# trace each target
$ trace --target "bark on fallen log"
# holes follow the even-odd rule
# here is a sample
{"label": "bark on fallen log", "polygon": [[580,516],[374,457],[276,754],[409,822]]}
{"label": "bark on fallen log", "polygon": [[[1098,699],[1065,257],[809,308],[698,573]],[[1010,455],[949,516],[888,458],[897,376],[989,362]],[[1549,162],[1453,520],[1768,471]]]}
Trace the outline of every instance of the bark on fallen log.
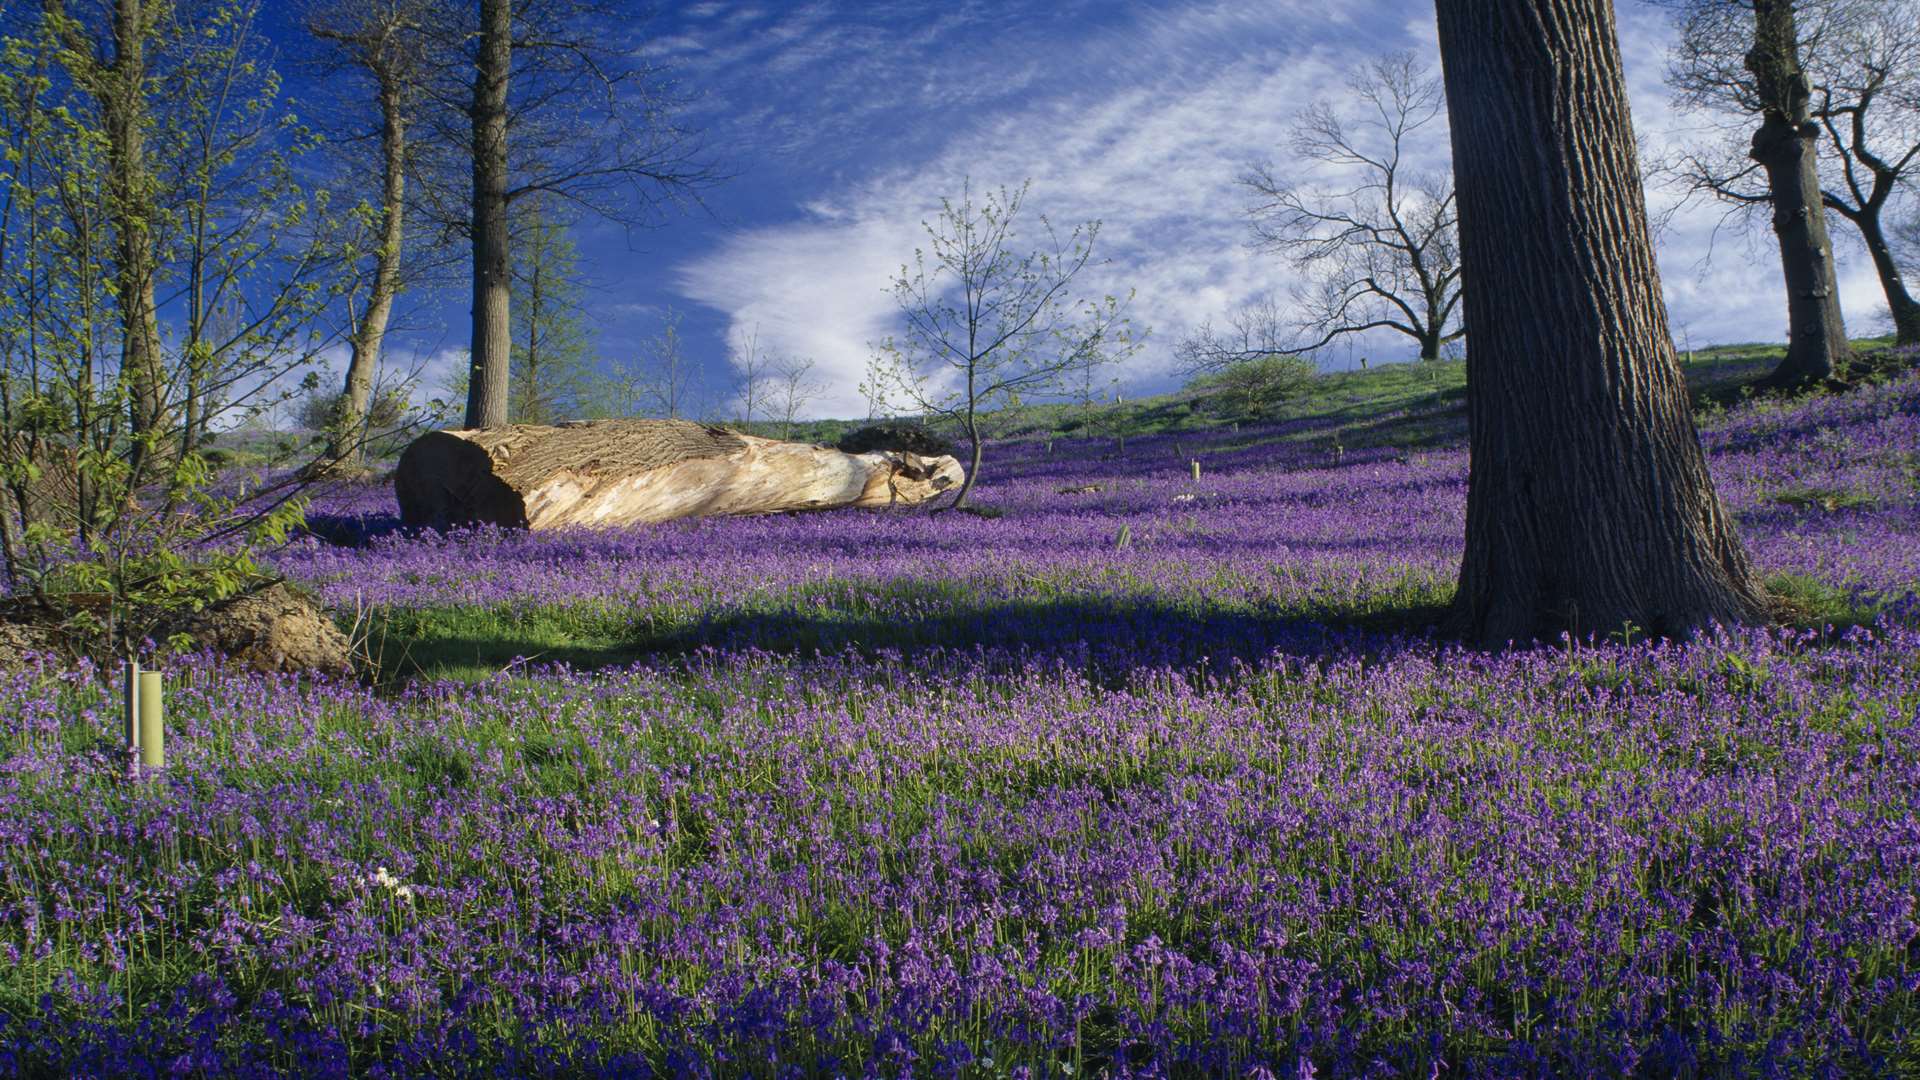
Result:
{"label": "bark on fallen log", "polygon": [[436,431],[415,440],[402,454],[394,478],[402,519],[407,525],[440,527],[481,522],[539,530],[571,526],[614,526],[698,516],[917,504],[960,484],[964,471],[953,457],[925,458],[905,452],[844,453],[825,447],[767,439],[684,421],[612,420],[549,426],[517,425],[502,429]]}

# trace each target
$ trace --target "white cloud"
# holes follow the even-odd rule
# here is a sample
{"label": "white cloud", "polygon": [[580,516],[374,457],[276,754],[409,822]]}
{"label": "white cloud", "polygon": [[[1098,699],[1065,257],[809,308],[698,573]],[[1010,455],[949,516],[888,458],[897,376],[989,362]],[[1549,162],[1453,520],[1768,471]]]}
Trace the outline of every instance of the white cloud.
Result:
{"label": "white cloud", "polygon": [[902,252],[911,252],[917,225],[886,217],[870,217],[847,223],[812,222],[755,231],[734,237],[713,255],[681,270],[680,287],[684,295],[727,312],[732,339],[757,332],[761,347],[769,353],[813,359],[832,390],[814,406],[821,415],[857,415],[865,410],[856,388],[864,373],[870,344],[891,331],[893,302],[885,290],[889,274],[898,268]]}
{"label": "white cloud", "polygon": [[467,348],[443,347],[429,350],[388,349],[384,351],[376,378],[376,389],[380,391],[404,388],[409,401],[416,407],[426,407],[431,400],[448,398],[454,381],[463,375],[469,364]]}
{"label": "white cloud", "polygon": [[976,189],[1033,181],[1025,216],[1045,215],[1062,229],[1091,218],[1103,221],[1099,251],[1109,262],[1086,275],[1088,294],[1136,292],[1133,320],[1154,334],[1138,361],[1140,373],[1165,374],[1178,337],[1264,293],[1285,290],[1285,274],[1272,258],[1248,252],[1234,178],[1248,159],[1280,148],[1292,109],[1335,86],[1369,53],[1306,42],[1284,56],[1222,54],[1228,42],[1287,14],[1265,5],[1221,4],[1180,17],[1157,16],[1091,43],[1080,60],[1085,70],[1122,76],[1112,84],[983,115],[928,159],[867,177],[808,205],[806,215],[793,223],[741,232],[679,272],[682,294],[726,312],[737,334],[757,324],[761,343],[775,352],[812,356],[835,389],[815,407],[823,414],[846,414],[865,407],[856,390],[874,343],[893,329],[897,312],[886,285],[924,237],[921,225],[970,176]]}
{"label": "white cloud", "polygon": [[[1283,157],[1290,121],[1314,98],[1339,98],[1349,72],[1393,48],[1412,48],[1438,65],[1430,13],[1408,19],[1406,6],[1386,0],[1356,0],[1330,16],[1319,3],[1223,0],[1177,11],[1155,10],[1071,46],[1071,55],[1049,58],[1018,47],[996,61],[1001,74],[1051,91],[1026,98],[981,94],[979,107],[917,159],[870,171],[808,200],[792,222],[738,232],[676,273],[682,295],[724,312],[735,335],[757,326],[761,345],[774,352],[814,358],[834,389],[814,407],[822,415],[854,415],[865,407],[857,392],[873,343],[897,325],[888,283],[923,237],[919,224],[970,175],[976,188],[1033,181],[1027,209],[1064,226],[1095,217],[1104,221],[1099,249],[1109,261],[1085,282],[1093,293],[1137,291],[1133,319],[1154,332],[1134,367],[1135,387],[1170,383],[1173,346],[1183,335],[1265,294],[1286,297],[1291,275],[1277,258],[1248,250],[1243,196],[1234,179],[1250,158]],[[1723,243],[1707,268],[1696,270],[1721,210],[1703,205],[1677,214],[1659,255],[1677,331],[1685,327],[1693,343],[1779,338],[1785,319],[1778,273],[1765,238],[1750,251]],[[817,9],[804,9],[790,24],[823,36],[786,35],[780,56],[796,67],[837,52],[866,101],[883,100],[897,85],[908,98],[930,96],[969,84],[949,65],[913,80],[898,57],[869,59],[858,34],[825,28]],[[1622,44],[1638,128],[1654,145],[1667,145],[1687,122],[1673,113],[1662,80],[1670,31],[1663,11],[1628,2],[1619,9]],[[1845,267],[1843,291],[1851,310],[1865,311],[1878,290],[1866,268]],[[1412,347],[1389,335],[1360,344],[1376,358],[1410,355]],[[1649,201],[1659,210],[1673,197],[1653,190]],[[983,18],[964,4],[954,20]]]}

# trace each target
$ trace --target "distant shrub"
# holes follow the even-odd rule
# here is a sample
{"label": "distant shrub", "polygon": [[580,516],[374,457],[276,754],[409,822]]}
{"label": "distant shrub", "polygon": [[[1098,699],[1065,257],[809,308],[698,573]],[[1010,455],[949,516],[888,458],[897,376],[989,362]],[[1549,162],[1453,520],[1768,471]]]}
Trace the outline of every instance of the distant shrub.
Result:
{"label": "distant shrub", "polygon": [[[294,418],[298,428],[318,433],[330,430],[339,416],[345,395],[338,391],[316,390],[300,401]],[[373,396],[369,403],[368,430],[376,435],[402,426],[406,421],[408,404],[404,396],[395,390]]]}
{"label": "distant shrub", "polygon": [[1241,361],[1197,377],[1189,383],[1189,389],[1209,393],[1217,407],[1226,414],[1252,419],[1264,417],[1278,406],[1300,394],[1318,374],[1312,361],[1300,357],[1276,355]]}
{"label": "distant shrub", "polygon": [[951,456],[956,454],[956,449],[952,442],[921,425],[895,421],[869,425],[852,432],[840,439],[835,448],[846,453],[864,453],[878,451],[895,451],[911,453],[926,457]]}
{"label": "distant shrub", "polygon": [[[369,402],[369,413],[366,420],[364,453],[371,458],[382,458],[397,453],[415,434],[414,426],[422,417],[414,413],[405,395],[396,389],[374,395]],[[314,391],[301,401],[293,419],[299,428],[319,435],[331,431],[336,423],[345,397],[339,391]]]}

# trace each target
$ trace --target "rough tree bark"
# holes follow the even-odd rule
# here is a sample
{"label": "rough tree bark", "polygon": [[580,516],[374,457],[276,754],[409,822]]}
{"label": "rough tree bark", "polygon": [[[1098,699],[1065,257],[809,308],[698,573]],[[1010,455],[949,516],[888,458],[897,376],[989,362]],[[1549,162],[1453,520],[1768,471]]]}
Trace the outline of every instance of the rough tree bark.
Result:
{"label": "rough tree bark", "polygon": [[[1896,345],[1904,346],[1920,344],[1920,304],[1908,289],[1876,207],[1871,215],[1863,214],[1853,220],[1859,228],[1882,286],[1895,327]],[[1880,189],[1876,183],[1876,195]]]}
{"label": "rough tree bark", "polygon": [[916,504],[962,482],[961,468],[952,457],[928,457],[893,450],[853,454],[807,444],[776,441],[677,420],[610,420],[552,426],[520,425],[497,429],[432,432],[419,438],[403,453],[395,473],[395,491],[406,525],[439,527],[475,523],[544,529],[572,526],[614,526],[698,516]]}
{"label": "rough tree bark", "polygon": [[1466,293],[1470,467],[1466,539],[1453,620],[1465,637],[1491,648],[1559,633],[1681,636],[1710,624],[1758,620],[1765,612],[1764,595],[1711,483],[1669,331],[1651,244],[1610,0],[1437,0],[1438,25],[1450,119]]}
{"label": "rough tree bark", "polygon": [[404,240],[406,145],[407,138],[402,86],[390,71],[378,74],[382,129],[382,227],[380,245],[375,258],[375,271],[364,313],[350,340],[351,351],[340,412],[331,440],[329,457],[355,466],[363,462],[366,439],[366,423],[373,384],[394,302],[400,287],[401,256]]}
{"label": "rough tree bark", "polygon": [[149,451],[158,449],[143,442],[158,437],[165,425],[165,382],[155,299],[155,254],[150,224],[155,210],[145,151],[147,73],[145,46],[157,16],[143,0],[116,0],[112,17],[113,58],[99,70],[92,89],[100,101],[108,145],[108,191],[115,236],[116,296],[120,311],[122,371],[128,390],[129,431],[134,437],[130,458],[135,479],[146,477]]}
{"label": "rough tree bark", "polygon": [[471,100],[473,192],[472,220],[473,298],[469,392],[465,422],[469,429],[501,428],[508,423],[511,332],[509,317],[510,280],[508,215],[508,89],[511,66],[512,10],[510,0],[481,0],[480,38]]}
{"label": "rough tree bark", "polygon": [[1799,62],[1793,0],[1755,0],[1755,40],[1744,61],[1767,108],[1752,138],[1750,155],[1767,173],[1774,231],[1779,245],[1789,307],[1789,352],[1766,381],[1777,386],[1802,385],[1830,377],[1851,353],[1838,296],[1835,269],[1816,164],[1819,129],[1810,116],[1810,86]]}

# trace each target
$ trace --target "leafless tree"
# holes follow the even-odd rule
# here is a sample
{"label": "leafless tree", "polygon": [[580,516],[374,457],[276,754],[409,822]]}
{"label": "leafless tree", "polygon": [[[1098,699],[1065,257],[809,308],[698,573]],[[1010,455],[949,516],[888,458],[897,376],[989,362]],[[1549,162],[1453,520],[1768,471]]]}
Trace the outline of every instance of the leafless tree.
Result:
{"label": "leafless tree", "polygon": [[750,428],[755,419],[767,406],[768,388],[767,383],[773,358],[760,346],[757,325],[750,330],[735,336],[730,348],[730,362],[738,383],[737,400],[739,408],[739,419],[742,425]]}
{"label": "leafless tree", "polygon": [[1293,355],[1294,347],[1285,312],[1269,294],[1229,315],[1227,328],[1217,329],[1209,319],[1196,331],[1174,345],[1175,358],[1182,370],[1191,375],[1215,372],[1239,363]]}
{"label": "leafless tree", "polygon": [[[1723,119],[1700,145],[1660,165],[1688,190],[1726,201],[1744,221],[1756,210],[1771,208],[1775,231],[1782,241],[1790,305],[1811,293],[1817,302],[1831,297],[1831,253],[1822,216],[1792,210],[1813,202],[1794,193],[1810,185],[1823,205],[1853,226],[1876,270],[1901,343],[1920,343],[1920,306],[1907,285],[1891,241],[1889,211],[1920,174],[1920,3],[1915,0],[1666,0],[1674,8],[1681,35],[1670,60],[1669,77],[1680,106]],[[1825,281],[1796,269],[1795,262],[1821,258],[1828,264]],[[1797,377],[1816,377],[1820,370],[1802,363]],[[1745,125],[1755,116],[1763,121],[1748,140]],[[1790,381],[1796,374],[1784,364],[1781,379]],[[1810,159],[1817,153],[1821,159],[1817,177]],[[1783,181],[1793,189],[1778,198]]]}
{"label": "leafless tree", "polygon": [[631,415],[646,411],[673,420],[699,413],[693,402],[693,367],[684,354],[679,328],[682,316],[669,307],[663,314],[660,331],[644,343],[638,357],[631,361],[617,362],[613,365],[610,397],[613,411],[618,415]]}
{"label": "leafless tree", "polygon": [[1835,60],[1815,85],[1815,113],[1827,138],[1825,145],[1840,165],[1840,181],[1824,191],[1825,204],[1853,225],[1866,247],[1884,291],[1899,345],[1920,345],[1920,307],[1906,281],[1887,233],[1886,214],[1901,189],[1912,191],[1920,174],[1920,4],[1909,0],[1884,0],[1850,7],[1829,52]]}
{"label": "leafless tree", "polygon": [[[1270,308],[1248,312],[1228,339],[1204,331],[1186,352],[1217,364],[1273,352],[1310,352],[1344,336],[1385,328],[1415,340],[1422,360],[1438,359],[1442,345],[1463,334],[1457,315],[1461,292],[1453,183],[1444,163],[1422,170],[1414,164],[1425,130],[1445,106],[1440,84],[1411,53],[1400,52],[1378,59],[1350,81],[1351,103],[1340,108],[1324,100],[1309,106],[1296,120],[1290,145],[1296,160],[1317,166],[1326,179],[1283,175],[1270,163],[1253,165],[1240,180],[1255,200],[1249,210],[1255,245],[1287,256],[1306,281],[1296,292],[1295,334],[1282,343],[1283,329]],[[1253,351],[1235,354],[1234,344],[1245,344]]]}
{"label": "leafless tree", "polygon": [[1015,227],[1029,186],[989,193],[977,203],[967,182],[958,201],[943,197],[937,221],[923,224],[929,244],[894,279],[892,291],[904,321],[904,333],[879,344],[880,361],[868,378],[886,400],[903,402],[909,409],[955,423],[971,446],[970,468],[949,509],[961,507],[978,479],[985,439],[984,413],[1018,405],[1025,399],[1064,393],[1067,376],[1090,365],[1119,362],[1138,348],[1118,297],[1076,298],[1072,284],[1092,260],[1100,222],[1087,221],[1062,238],[1043,216],[1039,218],[1042,247],[1022,253]]}
{"label": "leafless tree", "polygon": [[827,384],[813,374],[815,363],[811,358],[788,358],[775,367],[771,404],[781,417],[781,439],[790,439],[793,427],[801,412],[828,389]]}

